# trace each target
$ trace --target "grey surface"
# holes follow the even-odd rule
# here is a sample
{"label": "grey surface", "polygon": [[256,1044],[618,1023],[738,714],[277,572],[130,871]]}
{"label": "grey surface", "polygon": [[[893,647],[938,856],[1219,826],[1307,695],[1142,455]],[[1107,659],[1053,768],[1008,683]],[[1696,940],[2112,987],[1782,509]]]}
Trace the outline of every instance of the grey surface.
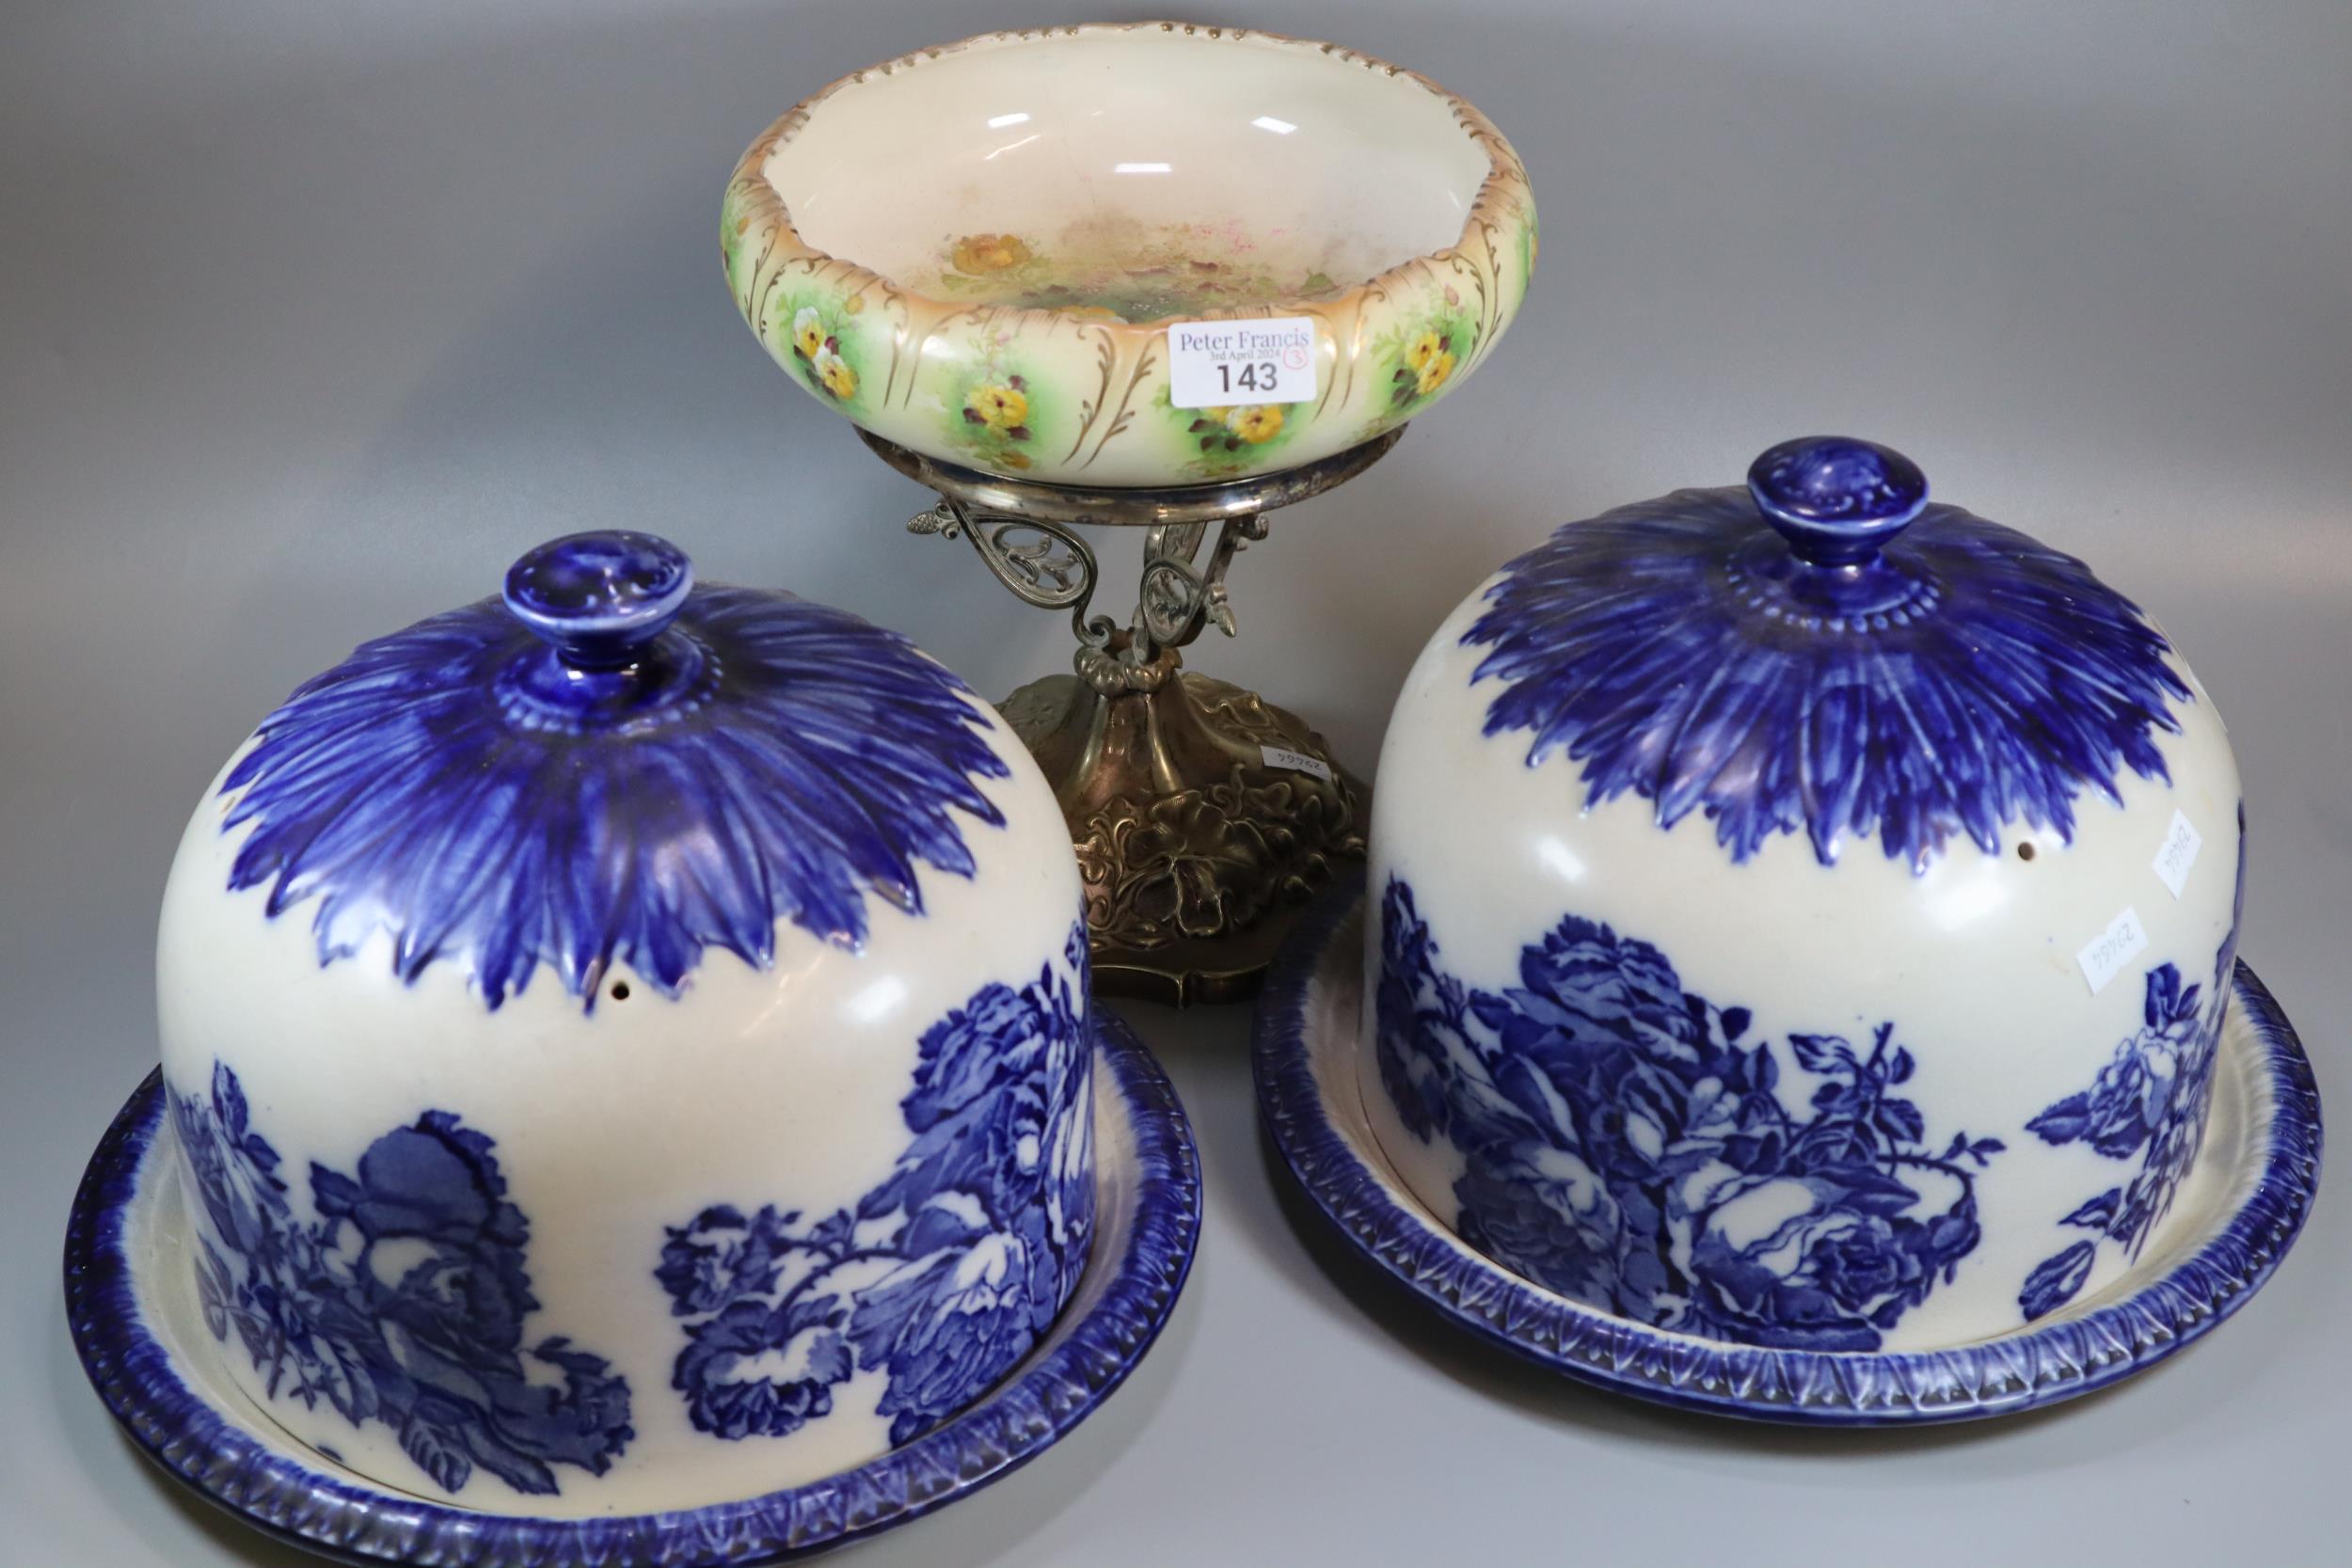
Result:
{"label": "grey surface", "polygon": [[[580,525],[650,525],[686,543],[707,578],[783,584],[906,628],[992,693],[1063,665],[1067,632],[994,589],[961,547],[899,531],[919,498],[771,366],[729,308],[713,244],[720,188],[741,146],[793,100],[850,68],[992,25],[1086,17],[1091,5],[807,5],[12,3],[0,11],[0,1564],[194,1567],[296,1560],[172,1493],[115,1433],[72,1359],[53,1264],[74,1180],[111,1113],[151,1063],[152,911],[179,828],[217,762],[273,701],[361,637],[485,593],[521,546]],[[2331,1106],[2352,1117],[2344,903],[2352,880],[2352,7],[2312,4],[1272,4],[1215,17],[1334,39],[1423,70],[1486,108],[1527,156],[1547,221],[1537,295],[1493,361],[1364,482],[1286,515],[1234,576],[1243,638],[1195,661],[1313,714],[1355,766],[1371,766],[1391,692],[1422,638],[1486,570],[1560,519],[1680,484],[1730,483],[1774,438],[1838,427],[1904,447],[1946,496],[2087,556],[2166,621],[2233,726],[2255,833],[2245,949],[2303,1029]],[[1160,1348],[1103,1414],[1029,1470],[856,1558],[917,1565],[1694,1561],[1736,1539],[1741,1562],[2196,1562],[2344,1560],[2352,1161],[2339,1161],[2302,1247],[2231,1328],[2142,1382],[2050,1415],[1924,1436],[1819,1436],[1714,1424],[1541,1382],[1390,1305],[1302,1235],[1255,1137],[1241,1011],[1135,1012],[1197,1118],[1209,1184],[1207,1228],[1192,1286]]]}

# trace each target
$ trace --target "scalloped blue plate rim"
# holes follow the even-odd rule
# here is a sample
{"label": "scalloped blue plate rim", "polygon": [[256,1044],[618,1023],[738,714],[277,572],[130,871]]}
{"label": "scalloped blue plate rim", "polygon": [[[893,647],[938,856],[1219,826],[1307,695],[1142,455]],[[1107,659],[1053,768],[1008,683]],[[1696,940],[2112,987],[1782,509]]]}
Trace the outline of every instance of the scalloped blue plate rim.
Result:
{"label": "scalloped blue plate rim", "polygon": [[2155,1365],[2221,1323],[2267,1281],[2298,1235],[2316,1192],[2323,1146],[2317,1085],[2299,1038],[2270,992],[2242,958],[2234,971],[2234,1002],[2250,1024],[2274,1097],[2261,1176],[2234,1211],[2186,1257],[2130,1292],[2077,1314],[1957,1348],[1915,1352],[1836,1353],[1766,1348],[1665,1333],[1554,1295],[1467,1248],[1417,1206],[1398,1201],[1393,1176],[1384,1177],[1329,1117],[1315,1079],[1307,1038],[1308,994],[1329,948],[1362,904],[1361,872],[1330,889],[1296,929],[1270,972],[1253,1024],[1252,1069],[1263,1123],[1289,1172],[1331,1228],[1393,1281],[1457,1326],[1519,1357],[1581,1382],[1687,1411],[1787,1424],[1853,1427],[1931,1424],[2009,1415],[2094,1392]]}
{"label": "scalloped blue plate rim", "polygon": [[[1058,1441],[1105,1401],[1150,1349],[1173,1310],[1193,1261],[1201,1220],[1200,1162],[1191,1128],[1171,1082],[1122,1018],[1096,1003],[1097,1088],[1112,1086],[1134,1132],[1134,1212],[1104,1293],[1077,1319],[1060,1324],[1013,1376],[951,1422],[866,1465],[815,1481],[753,1497],[663,1513],[582,1519],[497,1514],[445,1505],[316,1468],[251,1435],[246,1421],[190,1387],[144,1318],[122,1233],[163,1116],[160,1072],[151,1072],[114,1118],[87,1168],[71,1210],[64,1252],[67,1312],[76,1351],[101,1400],[138,1448],[172,1478],[263,1533],[350,1564],[391,1562],[442,1568],[527,1561],[535,1568],[755,1568],[827,1551],[921,1517],[1009,1475]],[[1089,1271],[1104,1265],[1100,1237]]]}

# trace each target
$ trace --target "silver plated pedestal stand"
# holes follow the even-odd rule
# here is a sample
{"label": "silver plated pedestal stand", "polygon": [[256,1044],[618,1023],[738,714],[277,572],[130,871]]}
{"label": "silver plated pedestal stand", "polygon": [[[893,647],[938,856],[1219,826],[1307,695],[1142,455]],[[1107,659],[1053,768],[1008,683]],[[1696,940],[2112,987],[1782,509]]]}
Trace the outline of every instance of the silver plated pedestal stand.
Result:
{"label": "silver plated pedestal stand", "polygon": [[[1277,474],[1173,488],[1094,490],[1007,479],[927,457],[861,429],[867,447],[941,499],[909,522],[910,531],[965,539],[993,576],[1027,605],[1069,613],[1077,641],[1073,673],[1033,680],[997,705],[1055,785],[1081,866],[1097,986],[1106,992],[1184,1004],[1238,999],[1252,993],[1298,915],[1336,871],[1363,856],[1368,795],[1300,718],[1244,689],[1184,670],[1180,651],[1212,625],[1231,637],[1236,626],[1224,580],[1235,555],[1268,533],[1267,514],[1343,483],[1377,461],[1402,435],[1402,427],[1316,463]],[[1102,568],[1080,527],[1142,529],[1144,548],[1136,608],[1124,626],[1092,609]]]}

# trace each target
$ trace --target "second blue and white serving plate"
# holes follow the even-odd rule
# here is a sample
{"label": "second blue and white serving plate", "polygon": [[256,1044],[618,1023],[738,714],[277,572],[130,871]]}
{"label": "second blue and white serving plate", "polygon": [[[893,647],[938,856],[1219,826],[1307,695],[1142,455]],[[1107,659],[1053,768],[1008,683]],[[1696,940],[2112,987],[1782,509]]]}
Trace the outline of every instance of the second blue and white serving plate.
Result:
{"label": "second blue and white serving plate", "polygon": [[1469,1245],[1411,1192],[1375,1135],[1359,1072],[1364,942],[1361,886],[1338,887],[1300,927],[1259,1005],[1253,1063],[1262,1114],[1273,1143],[1306,1195],[1351,1245],[1444,1319],[1534,1364],[1581,1382],[1679,1408],[1738,1418],[1821,1426],[1887,1426],[1947,1422],[2015,1413],[2097,1390],[2144,1370],[2219,1326],[2265,1283],[2296,1237],[2314,1196],[2322,1149],[2318,1098],[2310,1065],[2294,1029],[2253,971],[2239,961],[2214,1069],[2214,1094],[2202,1157],[2177,1193],[2166,1233],[2114,1284],[2011,1330],[1941,1349],[1843,1351],[1731,1342],[1653,1327],[1542,1288]]}
{"label": "second blue and white serving plate", "polygon": [[1089,1258],[1055,1324],[995,1387],[946,1423],[874,1460],[820,1480],[736,1500],[623,1515],[552,1518],[485,1512],[372,1481],[289,1434],[225,1374],[198,1295],[180,1163],[173,1158],[160,1075],[143,1082],[104,1135],[76,1196],[64,1250],[68,1312],[77,1350],[103,1402],[141,1449],[177,1481],[262,1531],[343,1561],[469,1568],[529,1563],[533,1568],[695,1568],[771,1563],[819,1553],[914,1520],[1008,1475],[1070,1433],[1123,1382],[1166,1323],[1190,1268],[1200,1220],[1199,1163],[1190,1130],[1170,1082],[1122,1020],[1095,1009],[1094,1234]]}

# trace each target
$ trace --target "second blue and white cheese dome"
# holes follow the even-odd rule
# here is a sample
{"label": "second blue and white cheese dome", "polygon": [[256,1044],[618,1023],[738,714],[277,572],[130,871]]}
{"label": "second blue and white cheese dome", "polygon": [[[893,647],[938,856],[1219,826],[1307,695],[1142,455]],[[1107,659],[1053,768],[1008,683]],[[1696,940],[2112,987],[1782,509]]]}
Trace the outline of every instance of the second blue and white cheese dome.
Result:
{"label": "second blue and white cheese dome", "polygon": [[503,594],[380,638],[295,692],[234,754],[188,825],[164,902],[158,955],[164,1077],[197,1246],[189,1278],[228,1373],[294,1436],[375,1482],[493,1512],[600,1515],[755,1495],[855,1465],[939,1424],[988,1389],[1037,1341],[1078,1280],[1092,1228],[1088,983],[1077,871],[1056,800],[1015,736],[961,681],[898,634],[786,594],[693,583],[685,556],[650,535],[606,531],[555,540],[515,563]]}
{"label": "second blue and white cheese dome", "polygon": [[1381,756],[1372,833],[1362,1087],[1381,1146],[1416,1195],[1470,1243],[1533,1282],[1635,1322],[1721,1341],[1842,1352],[1951,1346],[2084,1307],[2164,1246],[2175,1197],[2200,1153],[2237,930],[2243,867],[2238,772],[2215,708],[2157,626],[2074,559],[1953,506],[1929,503],[1921,471],[1882,446],[1822,436],[1767,451],[1741,488],[1689,489],[1566,526],[1488,580],[1438,630],[1406,680]]}

